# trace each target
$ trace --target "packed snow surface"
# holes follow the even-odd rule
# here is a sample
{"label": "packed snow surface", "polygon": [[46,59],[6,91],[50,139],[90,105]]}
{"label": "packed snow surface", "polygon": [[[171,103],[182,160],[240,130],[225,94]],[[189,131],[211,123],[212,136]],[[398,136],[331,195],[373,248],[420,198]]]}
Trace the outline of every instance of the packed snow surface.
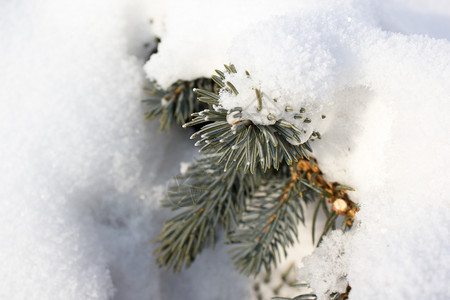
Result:
{"label": "packed snow surface", "polygon": [[[228,108],[239,106],[256,122],[268,124],[267,114],[294,122],[308,132],[321,131],[322,140],[313,142],[314,154],[328,179],[354,187],[350,197],[361,205],[354,228],[347,234],[332,232],[305,262],[298,279],[307,280],[322,300],[331,292],[344,290],[347,282],[352,286],[351,299],[450,299],[448,282],[450,278],[450,198],[446,192],[450,176],[450,117],[450,4],[445,0],[344,1],[194,1],[158,0],[44,1],[5,1],[0,4],[0,135],[3,145],[0,149],[0,258],[1,264],[0,299],[245,299],[249,298],[250,282],[234,272],[224,247],[217,246],[216,253],[205,251],[190,269],[177,276],[165,272],[155,265],[150,240],[155,237],[167,214],[158,207],[167,180],[178,172],[180,162],[192,161],[194,150],[186,132],[174,129],[169,135],[157,133],[157,124],[143,122],[144,108],[140,102],[145,76],[166,87],[178,79],[188,80],[210,75],[224,64],[234,63],[239,73],[229,78],[241,93],[222,97],[222,105]],[[256,110],[255,87],[265,93],[261,111]],[[312,122],[292,118],[302,107]],[[157,52],[146,62],[157,35],[161,40]]]}

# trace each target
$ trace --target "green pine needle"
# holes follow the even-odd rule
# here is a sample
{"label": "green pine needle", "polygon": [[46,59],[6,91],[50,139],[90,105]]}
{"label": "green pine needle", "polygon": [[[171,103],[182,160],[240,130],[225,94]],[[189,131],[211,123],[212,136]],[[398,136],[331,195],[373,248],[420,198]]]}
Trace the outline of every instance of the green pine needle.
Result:
{"label": "green pine needle", "polygon": [[[304,185],[302,179],[307,175],[298,169],[283,167],[277,174],[277,176],[268,178],[253,195],[249,202],[249,206],[243,216],[242,223],[229,240],[234,244],[239,244],[230,251],[234,254],[232,258],[237,269],[246,275],[257,275],[263,266],[268,274],[275,265],[281,260],[281,255],[286,256],[288,247],[293,245],[298,239],[298,226],[300,222],[304,223],[303,205],[308,199],[317,198],[318,194]],[[309,197],[303,196],[310,193]]]}
{"label": "green pine needle", "polygon": [[191,120],[191,114],[194,112],[199,111],[208,107],[208,105],[201,102],[197,101],[197,96],[192,89],[199,88],[205,91],[209,91],[210,95],[220,87],[212,80],[205,78],[200,78],[190,81],[184,81],[180,80],[174,83],[166,90],[159,89],[154,82],[149,82],[148,87],[144,89],[149,97],[142,101],[151,107],[149,109],[146,113],[146,119],[149,120],[160,116],[160,130],[170,130],[172,124],[175,122],[180,125],[182,125]]}
{"label": "green pine needle", "polygon": [[[242,118],[242,108],[238,107],[228,110],[221,107],[219,101],[219,90],[213,92],[199,88],[194,90],[199,96],[198,100],[213,106],[215,109],[206,109],[200,112],[192,114],[193,120],[183,125],[185,127],[208,123],[190,138],[202,138],[195,144],[202,147],[199,151],[209,153],[216,153],[220,155],[218,164],[224,163],[224,170],[227,171],[232,165],[237,168],[243,168],[245,174],[249,171],[253,174],[259,165],[265,171],[271,168],[278,169],[284,161],[289,165],[303,158],[309,158],[308,151],[313,152],[308,142],[301,143],[301,130],[291,123],[282,119],[278,120],[272,125],[262,125],[256,124],[249,120]],[[226,78],[223,72],[216,70],[217,75],[213,75],[212,78],[216,84],[222,88],[220,92],[226,92],[235,94],[239,93],[232,83],[222,81]],[[262,105],[262,92],[258,89],[254,89],[258,103],[258,111]],[[236,73],[235,65],[225,66],[227,73]],[[235,122],[230,123],[230,117],[235,119]]]}
{"label": "green pine needle", "polygon": [[[225,73],[217,69],[211,79],[198,79],[190,82],[178,81],[166,91],[152,90],[153,98],[145,100],[152,106],[146,117],[151,118],[161,115],[161,128],[169,128],[173,120],[185,127],[202,125],[201,129],[192,135],[204,156],[198,160],[183,174],[175,178],[163,203],[178,213],[165,223],[156,241],[159,245],[155,252],[158,264],[176,272],[191,264],[208,242],[213,248],[218,228],[224,228],[230,243],[234,245],[232,258],[238,270],[247,275],[257,275],[263,267],[269,273],[286,253],[286,249],[298,239],[298,224],[304,222],[303,207],[306,202],[317,201],[313,218],[313,239],[315,233],[317,217],[321,207],[328,218],[321,236],[335,227],[338,215],[344,216],[343,230],[351,226],[354,214],[358,209],[345,192],[353,188],[326,181],[314,159],[310,159],[308,152],[312,152],[309,142],[301,143],[301,130],[291,123],[268,114],[275,122],[271,125],[261,125],[244,118],[242,106],[227,110],[220,106],[219,91],[238,95],[239,91],[231,82],[225,81],[227,73],[237,73],[234,65],[225,65]],[[344,201],[348,206],[347,211],[329,210],[327,204],[337,200]],[[262,92],[257,88],[258,110],[262,107]],[[296,299],[312,299],[313,295],[303,295]],[[314,132],[312,137],[320,138],[320,133]],[[293,107],[285,107],[285,111],[292,111]],[[293,118],[303,118],[299,113]],[[308,117],[303,122],[312,122]],[[306,112],[302,107],[300,114]]]}
{"label": "green pine needle", "polygon": [[232,124],[228,124],[227,117],[229,113],[237,115],[234,111],[229,112],[220,108],[216,108],[215,110],[207,109],[199,113],[193,113],[194,119],[190,122],[182,126],[186,127],[201,124],[208,122],[212,122],[202,127],[202,129],[192,135],[192,139],[199,137],[201,138],[195,145],[202,145],[201,152],[220,154],[219,163],[225,162],[224,169],[226,170],[240,157],[239,163],[233,164],[238,168],[244,168],[245,173],[249,171],[253,174],[259,164],[264,171],[273,167],[277,169],[284,160],[289,166],[303,157],[308,158],[308,153],[311,149],[308,143],[294,145],[290,141],[300,141],[300,132],[295,126],[288,122],[283,120],[278,120],[274,125],[258,125],[249,120],[238,120]]}
{"label": "green pine needle", "polygon": [[172,268],[174,272],[179,272],[183,266],[188,267],[204,247],[207,240],[214,246],[217,228],[223,226],[227,232],[233,231],[239,223],[239,217],[245,209],[245,198],[251,194],[260,181],[260,176],[246,176],[234,168],[226,172],[214,166],[217,160],[217,155],[208,155],[197,161],[183,174],[177,177],[174,183],[169,189],[168,194],[164,202],[164,206],[169,207],[173,210],[181,210],[181,212],[165,222],[157,240],[159,246],[154,253],[160,266],[164,266],[168,269]]}

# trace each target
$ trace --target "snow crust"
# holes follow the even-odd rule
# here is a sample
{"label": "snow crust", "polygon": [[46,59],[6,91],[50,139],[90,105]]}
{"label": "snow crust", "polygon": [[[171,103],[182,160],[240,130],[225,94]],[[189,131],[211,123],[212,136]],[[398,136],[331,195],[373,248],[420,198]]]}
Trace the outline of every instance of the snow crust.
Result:
{"label": "snow crust", "polygon": [[191,80],[201,77],[210,77],[215,68],[220,68],[224,63],[228,63],[227,51],[235,35],[246,27],[270,16],[285,13],[292,9],[306,5],[294,0],[282,0],[278,1],[264,0],[252,0],[242,1],[236,0],[220,1],[197,0],[193,1],[165,0],[158,3],[160,10],[154,17],[155,21],[158,25],[157,35],[161,37],[158,53],[146,64],[145,70],[148,77],[157,81],[164,89],[178,79]]}
{"label": "snow crust", "polygon": [[304,267],[297,274],[299,278],[304,280],[314,287],[314,292],[318,295],[318,299],[329,299],[329,295],[334,292],[338,292],[345,293],[348,284],[347,275],[348,265],[350,261],[348,244],[350,239],[350,234],[343,234],[342,231],[334,231],[323,238],[321,244],[314,252],[314,254],[307,257],[303,260]]}

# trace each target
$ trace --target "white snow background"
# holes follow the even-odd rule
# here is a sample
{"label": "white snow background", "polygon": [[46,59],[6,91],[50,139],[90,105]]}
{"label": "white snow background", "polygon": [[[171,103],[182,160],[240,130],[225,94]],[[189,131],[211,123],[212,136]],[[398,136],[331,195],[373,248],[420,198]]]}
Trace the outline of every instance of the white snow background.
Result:
{"label": "white snow background", "polygon": [[157,132],[158,122],[147,123],[142,119],[145,108],[140,102],[145,77],[143,68],[154,31],[162,40],[157,52],[145,66],[145,73],[165,87],[175,80],[207,76],[222,64],[231,62],[255,76],[262,88],[278,94],[294,105],[309,105],[328,116],[318,127],[324,139],[314,143],[314,153],[328,178],[355,187],[352,198],[361,204],[357,225],[347,235],[332,234],[314,254],[305,260],[299,275],[301,279],[310,279],[312,288],[321,295],[345,287],[347,282],[335,279],[346,275],[352,287],[351,299],[448,299],[450,272],[449,197],[447,191],[450,175],[449,109],[450,83],[450,4],[445,0],[347,1],[140,1],[66,1],[45,0],[41,1],[4,1],[0,3],[0,219],[0,299],[249,299],[250,281],[234,273],[224,247],[217,246],[215,254],[206,250],[190,269],[177,276],[164,272],[155,265],[150,240],[155,237],[168,213],[158,207],[166,182],[177,173],[180,162],[191,160],[195,151],[186,131],[173,129],[169,136]]}

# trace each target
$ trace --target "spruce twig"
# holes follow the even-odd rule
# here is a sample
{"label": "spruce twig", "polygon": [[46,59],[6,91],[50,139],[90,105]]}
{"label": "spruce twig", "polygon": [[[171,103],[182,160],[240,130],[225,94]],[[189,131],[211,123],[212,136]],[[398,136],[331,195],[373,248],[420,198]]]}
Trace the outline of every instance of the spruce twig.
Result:
{"label": "spruce twig", "polygon": [[141,101],[150,106],[149,110],[145,114],[147,120],[150,120],[159,116],[160,126],[159,130],[170,130],[172,124],[175,122],[180,125],[182,125],[191,120],[191,114],[197,111],[207,108],[207,104],[197,101],[197,97],[193,90],[195,88],[201,88],[201,89],[213,92],[219,88],[213,80],[206,78],[201,78],[190,81],[186,81],[180,80],[174,83],[166,90],[159,89],[155,82],[149,82],[144,90],[149,97]]}
{"label": "spruce twig", "polygon": [[238,270],[248,276],[258,274],[263,266],[269,274],[273,265],[281,260],[281,251],[286,256],[288,247],[298,240],[298,226],[300,222],[304,223],[304,213],[303,205],[309,199],[316,199],[322,195],[316,190],[312,189],[306,184],[309,173],[302,168],[304,159],[290,167],[284,165],[274,177],[268,178],[253,195],[249,202],[248,209],[244,214],[241,225],[231,237],[231,242],[239,245],[231,250],[234,254],[232,258]]}
{"label": "spruce twig", "polygon": [[[286,249],[298,239],[297,225],[304,221],[303,206],[306,202],[317,201],[313,219],[313,239],[318,212],[322,206],[328,217],[322,236],[331,228],[335,228],[338,215],[344,216],[343,230],[351,226],[357,207],[349,198],[346,191],[352,188],[326,181],[315,160],[308,155],[312,150],[308,142],[301,143],[301,130],[289,122],[272,116],[273,125],[261,125],[243,117],[241,106],[226,111],[220,104],[219,87],[221,93],[240,94],[235,86],[227,80],[225,73],[237,73],[234,65],[228,65],[225,72],[217,70],[208,89],[194,88],[199,100],[210,107],[191,114],[193,119],[182,127],[200,125],[204,126],[190,138],[201,138],[195,143],[205,155],[178,177],[170,189],[163,205],[181,211],[165,223],[157,240],[159,246],[155,251],[158,263],[179,273],[183,266],[188,267],[208,241],[214,246],[217,227],[223,226],[230,242],[235,245],[233,259],[238,270],[248,275],[257,275],[263,266],[268,273],[279,261],[282,254],[286,255]],[[167,128],[175,116],[180,125],[186,121],[187,112],[197,107],[189,104],[193,97],[189,92],[187,101],[181,101],[185,95],[179,88],[180,82],[167,99],[165,107],[155,105],[149,113],[150,118],[162,113],[161,128]],[[262,92],[258,89],[255,94],[260,107]],[[313,132],[312,137],[320,138],[320,134]],[[330,213],[326,204],[332,204]],[[289,112],[292,107],[285,107]]]}
{"label": "spruce twig", "polygon": [[277,170],[284,160],[289,166],[294,162],[298,161],[299,157],[309,157],[308,152],[308,146],[304,144],[294,145],[289,143],[287,139],[292,138],[298,133],[294,126],[286,125],[287,122],[280,120],[273,125],[257,125],[249,120],[238,121],[232,124],[228,123],[227,118],[228,112],[220,107],[213,110],[207,109],[193,115],[195,118],[190,122],[184,125],[184,127],[201,124],[205,122],[213,122],[202,127],[202,129],[192,135],[191,138],[201,138],[195,145],[200,145],[204,144],[200,150],[201,152],[214,153],[220,154],[219,163],[225,162],[224,169],[227,170],[231,164],[239,158],[239,162],[236,165],[237,168],[244,168],[245,173],[249,172],[254,173],[258,165],[265,171],[273,167]]}
{"label": "spruce twig", "polygon": [[175,182],[170,188],[167,196],[163,204],[173,210],[183,210],[178,214],[166,221],[156,241],[160,244],[154,253],[160,266],[166,266],[167,269],[172,268],[174,272],[179,272],[183,266],[188,267],[195,258],[203,249],[208,238],[214,248],[216,229],[221,224],[227,232],[232,231],[238,224],[241,213],[245,208],[245,197],[253,192],[259,181],[260,176],[246,176],[241,172],[233,168],[226,172],[219,168],[214,167],[217,160],[217,155],[208,155],[196,162],[183,174],[177,177]]}
{"label": "spruce twig", "polygon": [[[344,231],[352,226],[354,217],[359,208],[350,198],[347,191],[353,191],[353,188],[335,182],[331,183],[326,180],[315,159],[314,159],[300,161],[299,166],[306,175],[308,182],[305,182],[309,187],[317,191],[322,196],[317,201],[313,216],[312,227],[312,233],[313,243],[315,243],[315,233],[317,217],[321,205],[327,218],[324,228],[318,242],[319,245],[323,237],[331,228],[336,229],[336,219],[340,216],[344,217],[340,228]],[[331,204],[331,211],[328,210],[327,204]]]}
{"label": "spruce twig", "polygon": [[[219,105],[219,93],[201,89],[193,89],[199,95],[198,99],[213,106],[213,109],[206,109],[200,112],[192,114],[193,120],[183,125],[183,127],[198,125],[207,122],[214,122],[204,126],[190,138],[202,138],[195,144],[202,147],[200,151],[220,154],[219,164],[225,161],[224,168],[225,172],[233,162],[237,161],[236,168],[243,168],[246,174],[249,170],[253,175],[259,163],[264,172],[273,167],[277,170],[284,161],[289,165],[303,157],[308,158],[308,151],[312,151],[308,141],[301,143],[301,130],[291,123],[283,119],[278,120],[272,125],[264,125],[256,124],[250,120],[241,118],[242,107],[236,107],[228,111]],[[215,70],[218,75],[213,75],[213,79],[219,86],[223,86],[221,92],[225,92],[237,94],[239,93],[229,81],[225,82],[225,73]],[[228,73],[236,73],[235,66],[225,66]],[[255,90],[259,100],[258,108],[260,104],[261,90]],[[230,122],[230,117],[235,118],[236,122]]]}

